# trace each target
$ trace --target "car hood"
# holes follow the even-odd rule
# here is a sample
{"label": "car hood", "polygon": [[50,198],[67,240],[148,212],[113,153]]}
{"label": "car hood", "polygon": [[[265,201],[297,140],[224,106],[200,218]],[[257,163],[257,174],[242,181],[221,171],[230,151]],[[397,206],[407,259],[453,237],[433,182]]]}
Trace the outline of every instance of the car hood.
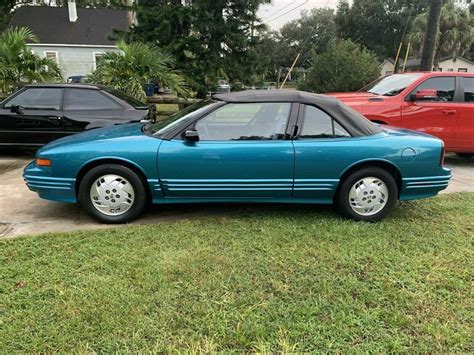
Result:
{"label": "car hood", "polygon": [[353,100],[372,97],[376,97],[378,96],[374,94],[369,92],[333,92],[331,93],[327,93],[324,95],[332,96],[337,98],[341,100],[348,100],[353,99]]}
{"label": "car hood", "polygon": [[351,107],[364,114],[364,109],[367,104],[378,102],[384,102],[384,97],[372,93],[366,92],[335,92],[333,93],[328,93],[324,95],[326,95],[334,97],[338,99],[345,104]]}
{"label": "car hood", "polygon": [[71,145],[115,139],[120,138],[128,138],[136,136],[143,136],[144,134],[142,130],[144,123],[131,123],[129,124],[124,124],[118,125],[97,129],[90,130],[77,134],[65,137],[54,141],[44,146],[39,152],[48,149],[61,147]]}

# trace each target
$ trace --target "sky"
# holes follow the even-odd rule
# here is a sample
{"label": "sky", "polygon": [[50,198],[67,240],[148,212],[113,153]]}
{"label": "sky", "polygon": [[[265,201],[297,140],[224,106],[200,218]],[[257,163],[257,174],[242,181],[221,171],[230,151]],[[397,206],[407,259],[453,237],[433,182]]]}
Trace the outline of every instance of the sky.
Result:
{"label": "sky", "polygon": [[339,0],[272,0],[272,3],[261,7],[259,11],[259,14],[263,21],[268,24],[271,29],[278,30],[287,22],[299,18],[301,10],[305,9],[309,10],[316,7],[327,7],[336,8]]}

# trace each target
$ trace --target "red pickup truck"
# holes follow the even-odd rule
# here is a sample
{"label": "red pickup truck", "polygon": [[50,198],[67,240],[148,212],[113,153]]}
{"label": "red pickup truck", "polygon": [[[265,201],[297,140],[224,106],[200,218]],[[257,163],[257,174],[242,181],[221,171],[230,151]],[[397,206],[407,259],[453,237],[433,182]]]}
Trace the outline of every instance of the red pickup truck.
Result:
{"label": "red pickup truck", "polygon": [[471,157],[474,153],[474,74],[469,73],[439,72],[418,72],[412,73],[396,74],[384,77],[362,88],[359,92],[347,93],[333,93],[327,94],[336,97],[361,113],[374,122],[418,130],[439,137],[444,141],[446,150],[457,153],[462,156]]}

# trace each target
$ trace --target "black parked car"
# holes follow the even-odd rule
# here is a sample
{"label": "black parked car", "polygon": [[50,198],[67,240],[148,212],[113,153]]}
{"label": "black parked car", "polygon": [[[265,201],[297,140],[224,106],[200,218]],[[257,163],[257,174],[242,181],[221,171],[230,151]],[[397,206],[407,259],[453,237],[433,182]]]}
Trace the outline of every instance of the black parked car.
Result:
{"label": "black parked car", "polygon": [[155,116],[154,106],[149,106],[116,90],[95,85],[71,84],[43,84],[26,86],[0,103],[0,146],[41,146],[53,140],[82,131],[116,124],[120,124],[145,120],[153,120]]}

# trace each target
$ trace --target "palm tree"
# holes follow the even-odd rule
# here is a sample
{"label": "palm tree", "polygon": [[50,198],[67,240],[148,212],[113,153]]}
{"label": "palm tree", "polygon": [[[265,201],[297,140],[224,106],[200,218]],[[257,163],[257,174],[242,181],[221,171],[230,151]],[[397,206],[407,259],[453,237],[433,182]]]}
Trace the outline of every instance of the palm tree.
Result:
{"label": "palm tree", "polygon": [[427,20],[426,30],[423,42],[423,48],[421,58],[420,69],[426,71],[431,71],[435,60],[436,50],[438,41],[440,18],[442,6],[442,0],[432,0],[430,4]]}
{"label": "palm tree", "polygon": [[12,28],[5,31],[0,37],[0,89],[4,92],[10,92],[16,90],[22,83],[47,82],[61,80],[61,74],[58,65],[53,61],[47,58],[41,58],[35,54],[28,48],[27,43],[32,43],[37,42],[37,38],[31,30],[22,26],[21,28]]}
{"label": "palm tree", "polygon": [[89,77],[89,81],[118,89],[138,99],[145,100],[144,84],[154,82],[158,82],[183,96],[188,96],[188,91],[185,84],[185,81],[181,74],[172,68],[174,64],[173,58],[156,47],[138,42],[128,43],[120,40],[117,44],[119,51],[115,52],[107,52],[101,57],[97,64],[97,68]]}
{"label": "palm tree", "polygon": [[[471,17],[470,12],[459,7],[455,6],[453,2],[447,2],[441,9],[439,25],[439,33],[436,44],[434,62],[436,68],[440,59],[445,56],[462,56],[466,54],[474,40],[474,29]],[[413,25],[412,38],[413,48],[418,55],[421,54],[427,26],[427,13],[423,13],[416,18]]]}

